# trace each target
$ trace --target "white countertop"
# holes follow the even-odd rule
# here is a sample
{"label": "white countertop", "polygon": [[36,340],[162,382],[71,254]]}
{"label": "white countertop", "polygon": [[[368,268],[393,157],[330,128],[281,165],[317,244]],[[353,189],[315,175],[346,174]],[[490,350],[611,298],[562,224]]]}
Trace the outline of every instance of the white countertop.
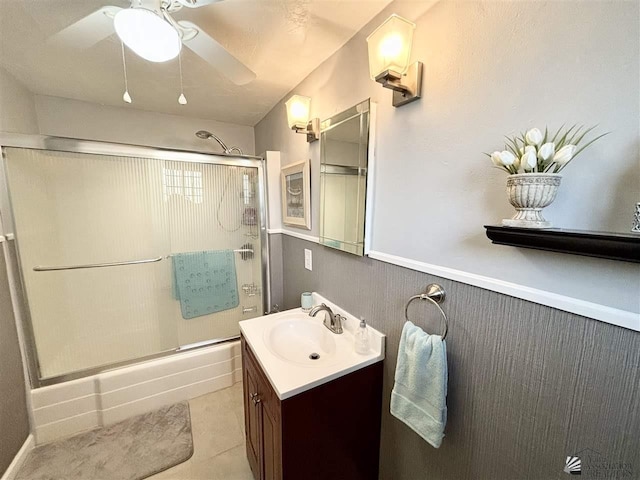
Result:
{"label": "white countertop", "polygon": [[[334,334],[323,326],[324,312],[319,312],[316,317],[311,317],[300,308],[263,316],[239,322],[241,332],[252,350],[279,398],[283,400],[385,359],[385,335],[368,325],[370,352],[366,354],[357,354],[354,349],[354,333],[359,326],[360,320],[321,296],[313,292],[314,306],[324,303],[331,308],[334,313],[338,313],[345,317],[342,334]],[[278,325],[285,323],[291,324],[298,320],[305,322],[318,322],[335,343],[335,353],[326,356],[314,361],[307,361],[301,362],[286,360],[264,341]],[[305,349],[302,341],[300,348]]]}

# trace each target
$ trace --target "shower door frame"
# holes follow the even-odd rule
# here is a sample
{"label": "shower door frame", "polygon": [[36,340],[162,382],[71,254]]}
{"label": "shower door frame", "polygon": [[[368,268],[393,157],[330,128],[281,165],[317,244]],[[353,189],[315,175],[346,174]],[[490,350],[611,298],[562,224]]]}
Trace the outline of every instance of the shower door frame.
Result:
{"label": "shower door frame", "polygon": [[264,159],[260,156],[210,153],[164,148],[39,135],[12,134],[0,132],[0,211],[4,233],[8,240],[14,241],[19,278],[13,280],[20,282],[23,296],[21,305],[15,305],[19,310],[16,315],[16,324],[28,366],[28,371],[31,388],[36,388],[52,385],[159,358],[173,355],[180,352],[236,340],[240,338],[239,334],[231,337],[211,339],[194,343],[133,359],[103,365],[43,379],[41,375],[30,309],[20,254],[19,242],[15,230],[14,216],[8,184],[6,148],[20,148],[71,153],[140,158],[156,160],[256,168],[258,173],[258,190],[261,249],[262,277],[262,299],[263,315],[271,309],[269,252],[269,241],[267,233],[267,186]]}

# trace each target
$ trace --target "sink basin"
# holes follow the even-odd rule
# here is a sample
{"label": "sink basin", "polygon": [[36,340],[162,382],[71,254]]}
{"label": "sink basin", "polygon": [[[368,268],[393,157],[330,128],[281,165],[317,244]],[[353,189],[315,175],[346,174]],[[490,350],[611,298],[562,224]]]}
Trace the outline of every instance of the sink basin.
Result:
{"label": "sink basin", "polygon": [[331,332],[317,319],[312,320],[304,318],[287,319],[277,323],[264,332],[264,342],[270,352],[283,360],[309,366],[324,366],[337,360],[337,353],[335,335]]}
{"label": "sink basin", "polygon": [[344,331],[342,334],[334,334],[323,325],[323,315],[311,317],[299,308],[245,320],[238,323],[247,348],[252,352],[281,401],[385,359],[385,335],[369,326],[370,352],[363,354],[356,353],[354,347],[354,334],[359,326],[360,320],[320,295],[313,292],[313,304],[318,305],[324,303],[345,318],[342,323]]}

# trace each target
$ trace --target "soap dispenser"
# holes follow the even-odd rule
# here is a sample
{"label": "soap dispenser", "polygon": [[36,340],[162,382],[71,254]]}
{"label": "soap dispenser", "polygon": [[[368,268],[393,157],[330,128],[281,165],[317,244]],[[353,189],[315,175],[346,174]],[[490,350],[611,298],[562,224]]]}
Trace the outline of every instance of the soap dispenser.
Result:
{"label": "soap dispenser", "polygon": [[361,354],[369,354],[369,334],[365,320],[362,316],[361,318],[360,325],[355,333],[354,338],[354,345],[356,353]]}

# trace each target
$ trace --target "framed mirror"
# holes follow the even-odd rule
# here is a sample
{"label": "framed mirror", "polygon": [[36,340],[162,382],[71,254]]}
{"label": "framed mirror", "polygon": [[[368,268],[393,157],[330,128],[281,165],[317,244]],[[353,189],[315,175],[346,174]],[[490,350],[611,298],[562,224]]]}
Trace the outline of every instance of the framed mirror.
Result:
{"label": "framed mirror", "polygon": [[371,128],[375,105],[368,99],[322,122],[320,135],[321,149],[320,185],[320,244],[361,256],[368,251],[366,230],[367,224],[367,200],[371,195],[373,156],[373,129]]}

